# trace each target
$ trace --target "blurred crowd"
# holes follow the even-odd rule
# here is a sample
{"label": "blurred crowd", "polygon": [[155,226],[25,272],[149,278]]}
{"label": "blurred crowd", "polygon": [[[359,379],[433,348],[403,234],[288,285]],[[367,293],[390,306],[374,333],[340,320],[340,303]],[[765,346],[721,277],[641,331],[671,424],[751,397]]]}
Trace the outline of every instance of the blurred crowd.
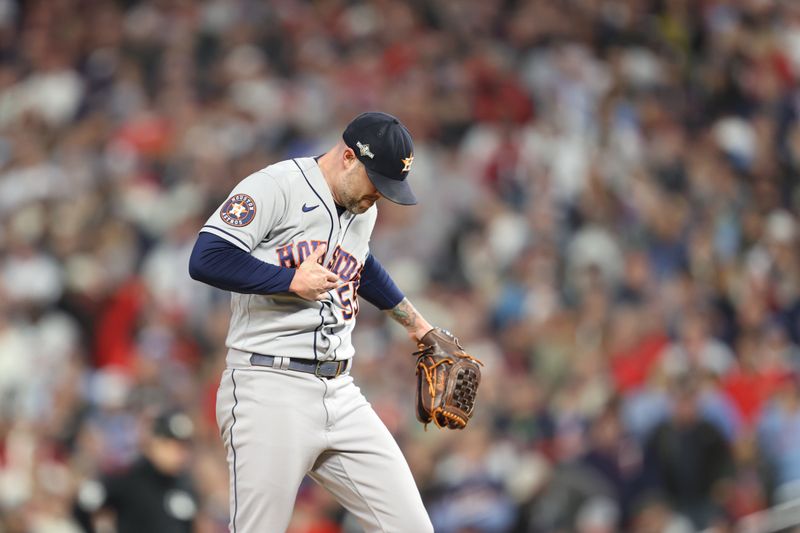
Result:
{"label": "blurred crowd", "polygon": [[[128,469],[142,452],[150,421],[165,409],[183,409],[194,422],[186,465],[196,492],[195,531],[213,533],[228,530],[228,473],[212,407],[224,359],[230,296],[189,279],[186,266],[198,229],[240,179],[274,161],[325,152],[353,116],[368,109],[396,114],[415,136],[413,184],[421,203],[411,208],[381,202],[371,250],[430,321],[450,329],[486,364],[475,417],[464,432],[424,431],[413,414],[413,348],[403,330],[363,305],[355,335],[355,378],[406,454],[438,533],[577,533],[729,531],[744,516],[800,498],[800,186],[800,3],[792,0],[26,0],[0,0],[0,532],[67,533],[79,531],[74,504],[86,482]],[[322,489],[302,484],[290,533],[358,532],[351,517]]]}

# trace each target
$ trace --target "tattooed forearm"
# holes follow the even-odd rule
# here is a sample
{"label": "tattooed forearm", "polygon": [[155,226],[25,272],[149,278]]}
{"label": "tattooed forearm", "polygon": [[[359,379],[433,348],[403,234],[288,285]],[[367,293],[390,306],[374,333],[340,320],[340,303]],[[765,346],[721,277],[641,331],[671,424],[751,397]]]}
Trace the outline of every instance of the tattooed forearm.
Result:
{"label": "tattooed forearm", "polygon": [[390,310],[386,311],[393,320],[404,326],[411,338],[418,341],[423,336],[433,327],[430,324],[415,308],[406,297],[396,306]]}
{"label": "tattooed forearm", "polygon": [[416,310],[406,297],[396,306],[390,310],[390,316],[396,321],[408,329],[415,329],[418,315]]}

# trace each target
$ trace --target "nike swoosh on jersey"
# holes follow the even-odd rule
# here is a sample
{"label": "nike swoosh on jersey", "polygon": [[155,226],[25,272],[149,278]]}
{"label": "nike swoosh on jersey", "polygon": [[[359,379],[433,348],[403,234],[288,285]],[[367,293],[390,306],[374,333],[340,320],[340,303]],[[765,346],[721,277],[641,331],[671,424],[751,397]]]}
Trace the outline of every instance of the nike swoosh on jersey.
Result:
{"label": "nike swoosh on jersey", "polygon": [[312,211],[318,207],[319,207],[319,204],[309,207],[305,204],[303,204],[302,209],[303,212],[308,212]]}

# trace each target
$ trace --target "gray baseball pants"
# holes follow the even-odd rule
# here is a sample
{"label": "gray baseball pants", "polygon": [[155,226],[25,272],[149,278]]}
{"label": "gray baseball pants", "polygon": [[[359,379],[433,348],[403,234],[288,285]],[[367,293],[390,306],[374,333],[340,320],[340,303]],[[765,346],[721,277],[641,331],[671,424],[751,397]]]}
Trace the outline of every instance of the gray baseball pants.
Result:
{"label": "gray baseball pants", "polygon": [[408,465],[393,437],[348,375],[325,379],[295,371],[252,367],[227,369],[223,373],[217,395],[216,417],[227,453],[230,476],[230,531],[236,533],[278,533],[286,530],[290,522],[298,489],[306,474],[330,491],[341,504],[356,517],[366,532],[403,533],[432,533],[433,529]]}

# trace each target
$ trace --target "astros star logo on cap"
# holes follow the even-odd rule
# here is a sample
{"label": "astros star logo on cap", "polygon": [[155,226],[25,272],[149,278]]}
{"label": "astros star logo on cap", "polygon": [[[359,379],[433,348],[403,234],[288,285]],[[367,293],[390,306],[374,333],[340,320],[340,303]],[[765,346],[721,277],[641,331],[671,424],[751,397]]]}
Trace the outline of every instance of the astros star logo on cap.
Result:
{"label": "astros star logo on cap", "polygon": [[413,154],[412,152],[407,158],[402,158],[401,160],[404,164],[404,166],[402,170],[402,172],[409,172],[414,159]]}

